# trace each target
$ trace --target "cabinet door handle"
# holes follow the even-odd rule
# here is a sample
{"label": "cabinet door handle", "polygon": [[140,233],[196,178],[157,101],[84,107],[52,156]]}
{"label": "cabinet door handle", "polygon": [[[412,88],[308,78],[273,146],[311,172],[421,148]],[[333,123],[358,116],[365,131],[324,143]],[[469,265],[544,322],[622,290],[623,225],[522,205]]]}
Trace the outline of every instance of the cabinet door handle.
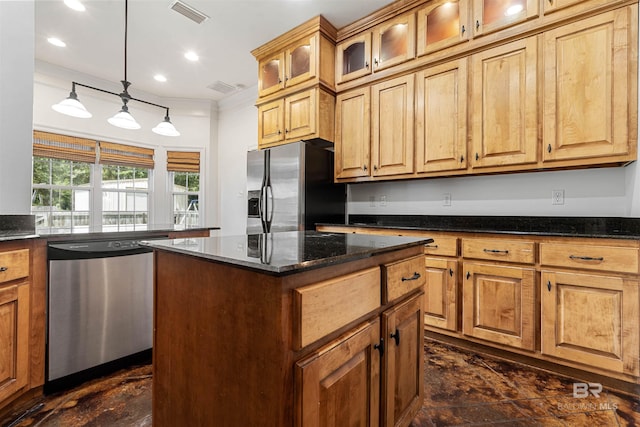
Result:
{"label": "cabinet door handle", "polygon": [[553,5],[553,0],[548,0],[550,5]]}
{"label": "cabinet door handle", "polygon": [[486,248],[482,250],[486,253],[499,254],[505,254],[505,255],[509,253],[509,251],[507,250],[488,249],[486,249]]}
{"label": "cabinet door handle", "polygon": [[390,337],[395,339],[396,346],[398,346],[400,342],[400,332],[397,328],[394,333],[393,331],[390,335]]}
{"label": "cabinet door handle", "polygon": [[421,276],[418,272],[414,272],[414,274],[410,277],[408,278],[402,277],[401,281],[411,281],[419,279]]}
{"label": "cabinet door handle", "polygon": [[277,133],[279,135],[282,133],[281,130],[278,130]]}
{"label": "cabinet door handle", "polygon": [[449,269],[449,273],[452,278],[454,273],[452,269]]}
{"label": "cabinet door handle", "polygon": [[480,26],[480,24],[479,20],[476,20],[476,30],[478,30]]}
{"label": "cabinet door handle", "polygon": [[375,344],[374,347],[374,349],[376,349],[380,352],[380,356],[383,356],[384,354],[384,338],[381,338],[379,344]]}
{"label": "cabinet door handle", "polygon": [[379,64],[379,62],[377,58],[375,58],[374,61],[374,65],[377,67]]}
{"label": "cabinet door handle", "polygon": [[570,255],[569,258],[573,260],[593,261],[604,261],[604,257],[596,257],[580,256]]}
{"label": "cabinet door handle", "polygon": [[438,247],[438,245],[436,244],[425,244],[424,247],[426,248],[430,248],[437,249]]}
{"label": "cabinet door handle", "polygon": [[378,169],[377,165],[374,165],[374,171],[377,171]]}
{"label": "cabinet door handle", "polygon": [[3,266],[1,267],[0,268],[0,272],[4,272],[8,270],[8,267]]}
{"label": "cabinet door handle", "polygon": [[552,282],[548,281],[547,286],[548,291],[551,291],[551,283]]}
{"label": "cabinet door handle", "polygon": [[462,154],[460,157],[460,162],[462,163],[464,161],[464,157]]}
{"label": "cabinet door handle", "polygon": [[479,159],[479,155],[477,152],[475,155],[475,160],[478,161]]}
{"label": "cabinet door handle", "polygon": [[466,277],[467,280],[471,277],[470,272],[467,272]]}
{"label": "cabinet door handle", "polygon": [[369,62],[367,61],[366,60],[365,65],[366,69],[369,69]]}
{"label": "cabinet door handle", "polygon": [[462,25],[461,29],[461,33],[463,36],[466,30],[464,25]]}
{"label": "cabinet door handle", "polygon": [[547,149],[548,153],[551,153],[552,151],[551,143],[550,145],[549,143]]}
{"label": "cabinet door handle", "polygon": [[366,171],[367,171],[367,166],[365,165],[363,165],[363,170]]}

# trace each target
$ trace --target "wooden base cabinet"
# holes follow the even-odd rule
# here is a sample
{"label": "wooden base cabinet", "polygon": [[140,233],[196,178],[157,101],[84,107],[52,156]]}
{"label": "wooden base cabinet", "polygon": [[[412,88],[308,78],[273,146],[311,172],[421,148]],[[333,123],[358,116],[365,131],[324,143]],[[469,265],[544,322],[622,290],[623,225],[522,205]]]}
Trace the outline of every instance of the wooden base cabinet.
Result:
{"label": "wooden base cabinet", "polygon": [[611,371],[636,376],[640,375],[639,362],[639,327],[638,320],[639,304],[638,281],[620,277],[550,271],[541,271],[541,313],[542,319],[541,350],[544,354],[587,365],[594,366]]}
{"label": "wooden base cabinet", "polygon": [[535,299],[534,295],[535,277],[535,269],[518,267],[492,265],[472,262],[464,262],[463,270],[465,275],[463,282],[463,333],[473,337],[526,350],[535,350]]}
{"label": "wooden base cabinet", "polygon": [[26,282],[18,285],[0,286],[0,402],[10,397],[28,384],[29,380],[29,336],[30,332],[29,325],[29,286]]}
{"label": "wooden base cabinet", "polygon": [[426,296],[424,322],[426,326],[430,326],[452,331],[456,331],[457,325],[457,267],[458,263],[455,259],[451,259],[431,257],[425,257],[425,263],[426,277],[425,290]]}

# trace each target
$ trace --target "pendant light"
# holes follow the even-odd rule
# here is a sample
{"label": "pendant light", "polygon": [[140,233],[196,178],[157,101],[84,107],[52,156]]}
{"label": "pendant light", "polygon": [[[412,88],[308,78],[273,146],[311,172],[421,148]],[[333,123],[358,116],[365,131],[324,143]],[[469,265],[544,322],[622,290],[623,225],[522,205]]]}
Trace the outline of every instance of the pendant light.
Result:
{"label": "pendant light", "polygon": [[125,129],[141,129],[140,125],[129,112],[127,103],[132,100],[164,109],[166,112],[163,120],[157,126],[152,129],[153,132],[164,136],[179,136],[180,134],[171,122],[169,116],[169,108],[164,106],[132,97],[128,92],[128,88],[131,84],[127,79],[127,45],[128,23],[128,0],[125,0],[125,20],[124,43],[124,78],[121,82],[123,86],[123,90],[120,94],[76,82],[72,82],[72,89],[69,97],[51,107],[56,111],[74,117],[85,118],[89,118],[93,116],[80,102],[77,98],[76,89],[76,85],[90,89],[117,96],[122,100],[122,108],[113,116],[106,121],[111,124],[117,127]]}

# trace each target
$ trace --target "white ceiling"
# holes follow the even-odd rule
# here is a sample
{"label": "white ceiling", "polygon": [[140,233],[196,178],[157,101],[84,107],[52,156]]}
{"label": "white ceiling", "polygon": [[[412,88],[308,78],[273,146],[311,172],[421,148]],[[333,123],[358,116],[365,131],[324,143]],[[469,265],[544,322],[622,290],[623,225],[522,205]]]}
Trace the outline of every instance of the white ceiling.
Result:
{"label": "white ceiling", "polygon": [[[175,98],[219,100],[234,93],[225,95],[206,87],[217,81],[240,87],[251,87],[257,83],[257,64],[250,51],[320,13],[335,26],[340,28],[390,3],[390,0],[184,0],[188,5],[209,16],[209,19],[199,24],[170,9],[173,0],[129,0],[128,9],[127,78],[131,83],[130,93],[135,98],[137,90],[163,97]],[[35,0],[35,55],[37,60],[117,83],[124,78],[124,44],[125,0],[85,0],[86,12],[77,12],[67,7],[62,0]],[[183,55],[188,49],[198,53],[200,59],[196,64],[186,60]],[[46,41],[53,35],[68,44],[63,48],[53,46]],[[165,83],[156,82],[152,77],[158,73],[165,75],[169,80]]]}

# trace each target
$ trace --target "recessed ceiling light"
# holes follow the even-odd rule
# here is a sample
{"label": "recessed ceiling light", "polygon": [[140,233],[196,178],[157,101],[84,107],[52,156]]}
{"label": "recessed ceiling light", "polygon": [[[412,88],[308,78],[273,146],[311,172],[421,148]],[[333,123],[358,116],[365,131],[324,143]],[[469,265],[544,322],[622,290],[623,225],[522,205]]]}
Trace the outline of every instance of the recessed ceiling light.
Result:
{"label": "recessed ceiling light", "polygon": [[185,58],[191,61],[197,61],[199,60],[199,56],[194,52],[193,51],[189,51],[184,54]]}
{"label": "recessed ceiling light", "polygon": [[166,77],[160,74],[156,74],[154,77],[155,80],[159,82],[165,82],[167,81]]}
{"label": "recessed ceiling light", "polygon": [[60,47],[66,47],[66,43],[59,39],[55,37],[50,37],[46,40],[51,44]]}
{"label": "recessed ceiling light", "polygon": [[77,11],[85,11],[86,9],[84,5],[82,4],[80,0],[64,0],[65,5],[66,5],[70,8]]}

